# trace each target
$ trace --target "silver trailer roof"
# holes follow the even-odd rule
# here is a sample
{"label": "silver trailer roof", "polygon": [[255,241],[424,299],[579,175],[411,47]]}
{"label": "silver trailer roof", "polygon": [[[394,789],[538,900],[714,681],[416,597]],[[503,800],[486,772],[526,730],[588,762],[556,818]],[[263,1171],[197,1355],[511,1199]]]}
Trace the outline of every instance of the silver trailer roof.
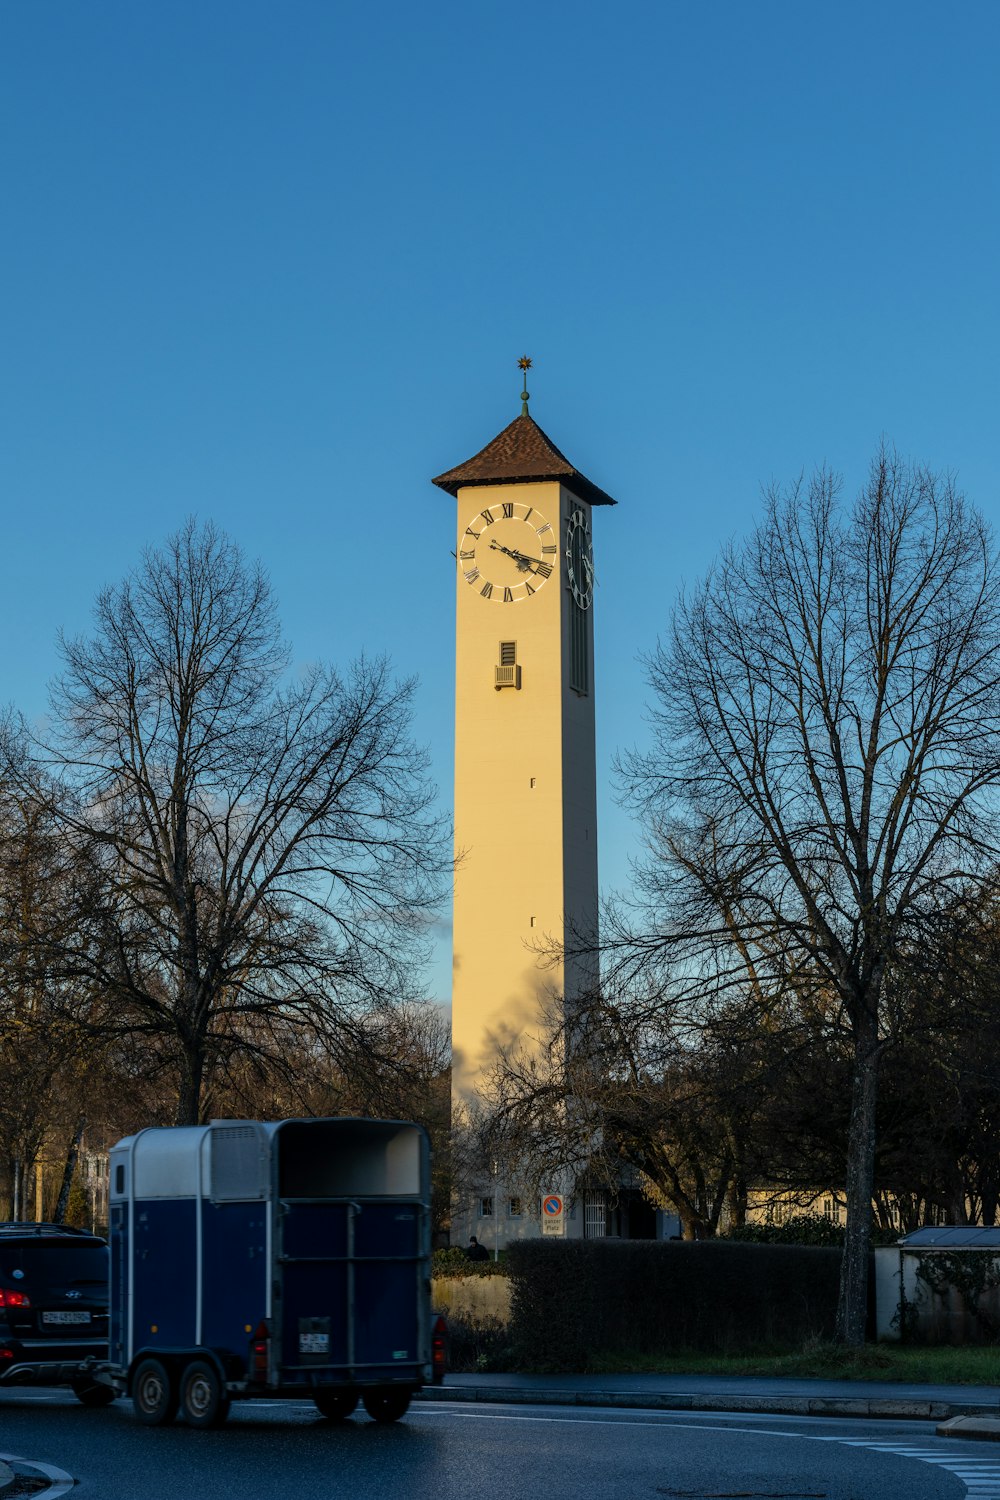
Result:
{"label": "silver trailer roof", "polygon": [[198,1127],[153,1127],[118,1142],[111,1150],[111,1199],[208,1198],[215,1202],[263,1199],[271,1196],[323,1198],[358,1196],[395,1196],[425,1199],[429,1193],[429,1150],[424,1129],[408,1122],[344,1118],[273,1121],[220,1120]]}

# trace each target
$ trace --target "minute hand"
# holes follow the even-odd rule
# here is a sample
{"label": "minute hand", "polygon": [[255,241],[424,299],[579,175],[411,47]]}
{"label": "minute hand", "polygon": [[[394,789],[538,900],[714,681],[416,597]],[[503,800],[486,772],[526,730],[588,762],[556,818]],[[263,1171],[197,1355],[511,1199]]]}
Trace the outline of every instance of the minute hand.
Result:
{"label": "minute hand", "polygon": [[541,560],[530,557],[514,549],[507,548],[492,538],[489,545],[492,549],[500,551],[514,560],[522,570],[530,569],[535,570],[542,566]]}

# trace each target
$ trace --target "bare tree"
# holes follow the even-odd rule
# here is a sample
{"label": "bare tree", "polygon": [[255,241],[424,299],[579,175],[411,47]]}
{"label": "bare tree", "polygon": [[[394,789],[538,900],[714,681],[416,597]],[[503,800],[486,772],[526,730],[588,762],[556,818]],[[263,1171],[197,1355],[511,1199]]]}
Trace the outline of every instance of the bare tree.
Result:
{"label": "bare tree", "polygon": [[[39,784],[27,778],[28,792],[20,794],[11,783],[0,784],[0,1155],[8,1176],[14,1217],[28,1217],[27,1189],[31,1175],[53,1147],[60,1149],[62,1117],[91,1084],[100,1060],[94,1048],[87,1048],[79,1028],[66,1022],[66,987],[49,959],[51,934],[65,931],[75,878],[72,855],[62,843]],[[80,1009],[87,1007],[85,994],[73,996]],[[27,769],[22,755],[18,762],[22,775]]]}
{"label": "bare tree", "polygon": [[[423,755],[409,736],[412,682],[395,683],[384,660],[359,659],[345,672],[317,665],[291,677],[267,580],[223,534],[191,521],[162,547],[149,550],[128,578],[98,595],[92,635],[61,642],[65,670],[52,691],[53,729],[34,753],[64,790],[49,806],[63,834],[87,865],[71,931],[52,936],[50,955],[66,978],[103,997],[102,1027],[168,1050],[177,1075],[177,1124],[198,1122],[207,1075],[237,1052],[278,1057],[289,1025],[313,1034],[363,1037],[367,1010],[414,994],[430,908],[438,901],[446,860]],[[8,757],[8,774],[17,776],[17,757]]]}
{"label": "bare tree", "polygon": [[829,471],[767,496],[764,523],[744,545],[728,547],[703,584],[678,604],[668,638],[648,657],[653,747],[622,760],[624,787],[650,835],[640,918],[616,957],[634,972],[667,956],[675,974],[708,949],[716,955],[715,991],[726,982],[728,951],[733,982],[745,983],[747,957],[782,981],[811,984],[836,996],[851,1032],[853,1073],[846,1181],[848,1221],[837,1321],[838,1338],[852,1345],[864,1340],[872,1206],[878,1063],[892,1021],[887,990],[889,969],[943,893],[976,879],[996,844],[996,787],[1000,770],[1000,601],[996,558],[985,525],[951,483],[884,450],[875,457],[865,489],[847,513],[838,505],[838,482]]}
{"label": "bare tree", "polygon": [[483,1116],[469,1122],[464,1133],[474,1175],[484,1161],[498,1156],[517,1163],[517,1171],[535,1186],[568,1170],[579,1180],[614,1191],[624,1182],[635,1182],[654,1205],[678,1213],[688,1239],[714,1237],[722,1221],[744,1218],[757,1104],[774,1082],[766,1073],[775,1061],[758,1046],[760,1030],[752,1008],[730,1003],[728,1011],[695,1028],[659,989],[647,994],[605,991],[575,1002],[571,1020],[553,1003],[547,1019],[544,1045],[516,1043],[504,1050],[485,1084]]}

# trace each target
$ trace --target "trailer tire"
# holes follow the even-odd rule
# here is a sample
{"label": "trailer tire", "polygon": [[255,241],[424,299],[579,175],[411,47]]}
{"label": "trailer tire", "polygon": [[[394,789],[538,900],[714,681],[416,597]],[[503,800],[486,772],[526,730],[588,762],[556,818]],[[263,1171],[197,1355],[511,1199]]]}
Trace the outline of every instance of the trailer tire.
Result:
{"label": "trailer tire", "polygon": [[152,1357],[141,1361],[134,1373],[132,1384],[132,1398],[135,1415],[142,1424],[152,1426],[165,1425],[173,1421],[177,1410],[177,1393],[174,1378],[162,1362]]}
{"label": "trailer tire", "polygon": [[333,1388],[319,1388],[312,1392],[314,1402],[320,1414],[329,1420],[343,1420],[351,1416],[358,1404],[358,1391]]}
{"label": "trailer tire", "polygon": [[88,1379],[72,1382],[72,1389],[78,1400],[86,1407],[94,1409],[101,1408],[111,1404],[116,1398],[116,1391],[111,1387],[93,1380]]}
{"label": "trailer tire", "polygon": [[202,1429],[217,1427],[226,1421],[229,1410],[230,1400],[219,1372],[215,1365],[206,1360],[194,1360],[183,1368],[180,1379],[180,1407],[182,1416],[188,1425]]}
{"label": "trailer tire", "polygon": [[368,1415],[378,1423],[394,1423],[404,1415],[410,1405],[411,1393],[410,1389],[391,1386],[367,1388],[362,1393],[362,1400]]}

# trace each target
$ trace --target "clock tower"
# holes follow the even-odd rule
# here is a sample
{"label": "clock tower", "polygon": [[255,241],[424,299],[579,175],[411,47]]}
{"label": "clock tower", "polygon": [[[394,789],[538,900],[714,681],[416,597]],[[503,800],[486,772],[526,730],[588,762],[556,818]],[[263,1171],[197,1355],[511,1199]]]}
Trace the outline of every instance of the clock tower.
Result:
{"label": "clock tower", "polygon": [[500,1045],[540,1036],[543,1012],[553,997],[569,1005],[592,984],[596,966],[563,953],[576,933],[597,933],[598,901],[593,643],[594,621],[593,510],[617,502],[576,470],[529,414],[527,389],[523,390],[521,414],[476,455],[432,481],[457,500],[455,820],[456,878],[454,904],[453,1017],[453,1099],[471,1102]]}

